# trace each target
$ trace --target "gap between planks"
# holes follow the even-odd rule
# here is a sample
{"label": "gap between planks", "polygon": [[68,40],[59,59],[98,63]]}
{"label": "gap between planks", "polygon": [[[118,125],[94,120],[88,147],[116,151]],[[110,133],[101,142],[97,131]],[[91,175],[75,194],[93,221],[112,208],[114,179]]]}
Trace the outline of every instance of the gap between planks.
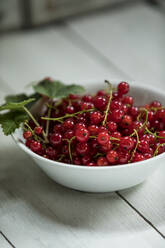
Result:
{"label": "gap between planks", "polygon": [[3,237],[8,243],[12,248],[16,248],[17,247],[12,244],[12,243],[1,230],[0,233]]}
{"label": "gap between planks", "polygon": [[148,225],[149,225],[164,239],[165,239],[165,235],[156,228],[153,223],[148,220],[144,215],[131,204],[122,194],[117,191],[115,193],[128,205],[130,206],[128,207],[131,207],[144,221],[148,223]]}

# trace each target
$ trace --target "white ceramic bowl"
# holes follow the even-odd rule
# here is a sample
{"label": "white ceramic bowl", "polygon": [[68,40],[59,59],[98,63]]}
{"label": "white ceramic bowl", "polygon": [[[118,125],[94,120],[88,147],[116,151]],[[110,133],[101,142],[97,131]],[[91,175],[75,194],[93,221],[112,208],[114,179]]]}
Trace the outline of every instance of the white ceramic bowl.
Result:
{"label": "white ceramic bowl", "polygon": [[[27,153],[39,166],[48,176],[58,183],[70,188],[82,191],[91,192],[109,192],[123,189],[131,187],[141,183],[146,179],[157,169],[164,163],[165,153],[150,159],[140,162],[116,166],[96,167],[88,167],[62,163],[53,161],[42,157],[34,153],[23,144],[24,140],[22,136],[22,130],[18,129],[13,136],[15,140],[19,147]],[[140,86],[134,82],[130,82],[131,88],[130,94],[134,97],[136,105],[140,105],[151,102],[153,100],[158,100],[165,105],[165,92],[153,88],[149,86]],[[91,82],[85,83],[87,91],[92,93],[104,87],[103,83],[100,81],[98,82]],[[111,82],[115,85],[119,82]]]}

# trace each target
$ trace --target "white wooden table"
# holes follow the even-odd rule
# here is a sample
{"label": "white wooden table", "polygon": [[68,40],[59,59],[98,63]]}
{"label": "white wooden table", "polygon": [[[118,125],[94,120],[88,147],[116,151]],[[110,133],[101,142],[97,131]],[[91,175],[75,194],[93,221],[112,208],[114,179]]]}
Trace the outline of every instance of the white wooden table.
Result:
{"label": "white wooden table", "polygon": [[[161,167],[148,181],[137,187],[124,191],[108,194],[91,194],[79,192],[65,188],[52,181],[30,160],[28,156],[17,148],[10,137],[4,137],[0,132],[0,248],[7,248],[11,247],[22,248],[93,248],[101,247],[133,248],[165,248],[165,168]],[[164,30],[165,16],[156,10],[141,3],[120,9],[113,12],[109,11],[65,23],[59,26],[53,26],[42,29],[20,33],[4,34],[0,39],[0,101],[6,93],[22,91],[25,85],[29,82],[49,75],[69,82],[78,79],[110,79],[115,78],[134,79],[147,82],[165,90],[165,58],[164,54],[165,44],[165,34]]]}

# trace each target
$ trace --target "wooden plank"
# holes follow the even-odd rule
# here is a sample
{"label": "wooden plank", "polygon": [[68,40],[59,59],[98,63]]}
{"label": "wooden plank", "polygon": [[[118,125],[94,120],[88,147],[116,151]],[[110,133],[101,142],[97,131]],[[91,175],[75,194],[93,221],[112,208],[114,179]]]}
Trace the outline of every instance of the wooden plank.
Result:
{"label": "wooden plank", "polygon": [[[0,132],[0,138],[3,145],[0,149],[0,227],[10,240],[16,247],[33,248],[62,247],[66,247],[70,248],[75,247],[85,248],[90,246],[91,248],[109,245],[116,247],[128,247],[128,244],[135,247],[150,248],[155,244],[159,244],[159,248],[164,247],[164,241],[160,235],[151,228],[140,216],[115,194],[87,194],[65,188],[57,184],[48,178],[29,158],[29,157],[17,148],[11,138],[3,136]],[[140,231],[145,229],[145,233]]]}
{"label": "wooden plank", "polygon": [[[128,73],[137,80],[145,81],[157,87],[161,87],[163,90],[165,89],[164,78],[165,77],[164,66],[165,61],[163,56],[165,35],[163,31],[164,25],[164,17],[160,15],[152,9],[149,8],[143,5],[137,5],[137,8],[125,9],[124,11],[116,13],[109,13],[102,15],[99,17],[90,18],[76,21],[70,23],[71,28],[81,36],[92,46],[107,58],[111,60],[123,70]],[[165,217],[164,213],[165,201],[164,187],[165,178],[164,167],[163,167],[155,173],[147,182],[142,185],[132,189],[120,192],[126,199],[165,235]],[[110,29],[110,33],[106,31]]]}
{"label": "wooden plank", "polygon": [[137,4],[138,5],[112,12],[107,12],[99,16],[82,18],[78,20],[69,22],[71,29],[78,33],[86,42],[92,46],[107,59],[115,64],[119,68],[126,73],[130,75],[131,78],[157,86],[165,90],[164,77],[164,66],[165,62],[164,51],[165,38],[164,27],[164,16],[152,8],[141,3]]}
{"label": "wooden plank", "polygon": [[14,145],[10,137],[5,137],[0,134],[1,140],[3,144],[0,148],[1,159],[0,168],[0,225],[3,231],[14,244],[17,247],[31,248],[64,247],[72,248],[77,247],[84,248],[88,247],[95,248],[102,246],[123,247],[128,247],[128,245],[135,247],[149,248],[158,246],[163,248],[165,242],[160,235],[156,232],[131,208],[115,194],[87,194],[65,188],[55,183],[51,180],[30,160],[28,156],[21,151]]}
{"label": "wooden plank", "polygon": [[78,79],[93,79],[98,78],[103,79],[109,77],[116,77],[116,71],[112,68],[107,69],[102,65],[95,61],[95,59],[83,52],[81,48],[75,46],[71,40],[67,40],[64,36],[66,29],[64,26],[59,28],[49,28],[42,30],[20,33],[16,33],[2,36],[0,42],[0,75],[9,83],[13,90],[19,89],[21,91],[26,84],[32,81],[38,80],[46,76],[49,76],[69,82]]}
{"label": "wooden plank", "polygon": [[[67,189],[54,183],[50,180],[30,161],[28,157],[17,149],[11,142],[9,138],[1,138],[3,145],[0,149],[1,156],[0,171],[0,225],[4,231],[17,247],[35,247],[64,247],[100,247],[100,245],[108,245],[120,247],[128,247],[128,245],[145,248],[158,246],[164,248],[164,240],[138,215],[123,201],[117,195],[97,195],[85,194]],[[2,43],[3,51],[1,54],[4,60],[0,72],[5,79],[13,83],[12,87],[16,90],[25,84],[25,77],[29,81],[42,76],[43,70],[45,75],[45,71],[57,72],[57,74],[62,76],[64,69],[60,67],[54,71],[51,65],[56,54],[61,66],[66,63],[67,67],[71,57],[73,64],[69,68],[65,68],[66,75],[66,79],[75,75],[81,79],[85,79],[84,74],[88,77],[93,76],[95,71],[95,77],[104,77],[104,72],[107,76],[107,69],[103,69],[91,56],[83,54],[82,49],[75,48],[71,41],[66,41],[60,30],[57,36],[54,31],[46,33],[42,34],[25,34],[25,37],[14,35],[13,43],[8,40],[5,46],[5,38]],[[37,57],[41,55],[52,59],[44,61]],[[61,42],[54,46],[55,51],[52,57],[52,48],[56,42]],[[27,71],[24,68],[22,61],[26,61]],[[81,61],[82,68],[77,66],[77,61]],[[64,51],[65,56],[61,59],[61,51]],[[7,75],[6,72],[10,69],[11,74]],[[50,63],[51,70],[46,62]],[[20,72],[16,75],[15,70]],[[30,49],[32,43],[34,47]],[[7,55],[7,60],[4,56]],[[7,47],[9,51],[7,54]],[[14,48],[11,47],[12,43]]]}

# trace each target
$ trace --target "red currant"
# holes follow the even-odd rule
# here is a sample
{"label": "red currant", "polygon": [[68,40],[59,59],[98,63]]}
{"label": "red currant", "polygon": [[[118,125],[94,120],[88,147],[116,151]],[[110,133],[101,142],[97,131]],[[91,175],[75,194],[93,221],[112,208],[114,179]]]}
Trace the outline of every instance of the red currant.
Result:
{"label": "red currant", "polygon": [[105,145],[109,142],[110,138],[109,134],[106,132],[100,132],[98,135],[97,140],[100,145]]}
{"label": "red currant", "polygon": [[91,135],[97,135],[99,131],[99,127],[96,125],[92,125],[88,126],[88,129]]}
{"label": "red currant", "polygon": [[34,152],[38,153],[42,150],[42,146],[40,142],[32,140],[30,144],[30,149]]}
{"label": "red currant", "polygon": [[81,129],[76,129],[75,133],[76,139],[80,142],[84,142],[88,141],[89,137],[89,131],[85,128],[79,128]]}
{"label": "red currant", "polygon": [[129,96],[124,96],[122,100],[123,105],[124,104],[127,104],[131,106],[133,105],[133,97]]}
{"label": "red currant", "polygon": [[94,99],[94,106],[98,109],[104,111],[106,107],[108,102],[106,97],[104,96],[96,96]]}
{"label": "red currant", "polygon": [[32,137],[32,132],[30,131],[25,131],[23,134],[24,139],[28,139]]}
{"label": "red currant", "polygon": [[124,115],[122,118],[121,124],[122,128],[127,128],[132,125],[132,117],[129,115]]}
{"label": "red currant", "polygon": [[106,158],[104,157],[99,157],[97,160],[97,166],[107,166],[108,164],[108,162]]}
{"label": "red currant", "polygon": [[34,128],[34,132],[38,135],[39,135],[43,132],[43,128],[40,126]]}
{"label": "red currant", "polygon": [[137,152],[136,152],[133,158],[132,162],[139,162],[144,160],[145,158],[143,155]]}
{"label": "red currant", "polygon": [[86,143],[79,142],[81,143],[77,143],[76,148],[77,153],[81,155],[83,155],[89,153],[89,145],[85,142]]}
{"label": "red currant", "polygon": [[123,115],[124,117],[124,112],[122,110],[118,109],[114,110],[113,110],[111,114],[111,117],[112,121],[117,122],[115,123],[119,123],[122,119]]}
{"label": "red currant", "polygon": [[135,145],[134,140],[132,137],[126,136],[124,138],[123,136],[120,140],[120,148],[124,150],[128,151],[133,149]]}
{"label": "red currant", "polygon": [[108,151],[108,154],[107,152],[106,157],[108,161],[110,164],[114,164],[118,161],[119,157],[118,152],[114,150],[110,150],[112,151]]}
{"label": "red currant", "polygon": [[52,134],[51,134],[49,139],[50,143],[54,146],[59,145],[62,143],[62,135],[59,133],[54,133]]}
{"label": "red currant", "polygon": [[126,82],[120,82],[118,85],[118,94],[121,95],[127,94],[129,91],[129,84]]}
{"label": "red currant", "polygon": [[115,122],[111,121],[107,123],[108,129],[110,132],[113,132],[117,130],[117,124]]}
{"label": "red currant", "polygon": [[95,111],[90,114],[90,118],[91,124],[99,124],[102,120],[102,116],[100,112],[96,111]]}

